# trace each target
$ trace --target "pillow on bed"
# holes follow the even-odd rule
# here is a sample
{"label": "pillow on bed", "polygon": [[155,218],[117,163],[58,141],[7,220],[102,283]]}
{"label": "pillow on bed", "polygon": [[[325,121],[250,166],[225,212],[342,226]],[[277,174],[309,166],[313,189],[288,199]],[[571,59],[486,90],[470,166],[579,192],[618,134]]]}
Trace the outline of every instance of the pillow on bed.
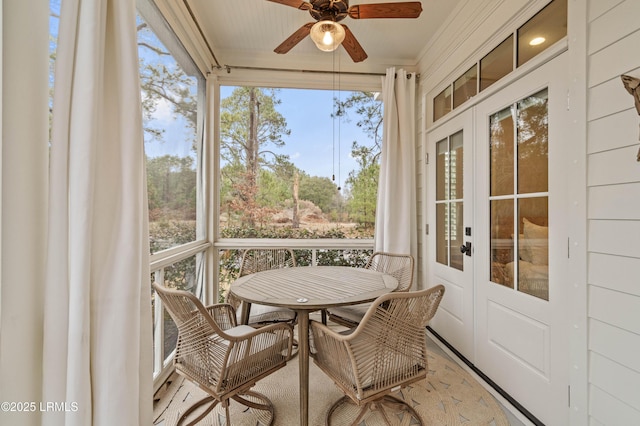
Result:
{"label": "pillow on bed", "polygon": [[548,265],[548,226],[541,226],[529,221],[527,218],[523,218],[524,228],[523,234],[524,238],[523,240],[526,247],[523,251],[526,253],[527,259],[521,256],[522,259],[536,265]]}
{"label": "pillow on bed", "polygon": [[532,261],[531,256],[531,254],[529,250],[529,245],[526,241],[525,238],[524,233],[522,233],[518,235],[518,244],[519,256],[520,260],[527,261],[525,262],[530,262]]}
{"label": "pillow on bed", "polygon": [[[534,264],[524,261],[520,261],[518,265],[519,271],[519,281],[532,280],[548,280],[548,265],[538,265]],[[509,280],[513,280],[514,272],[513,270],[514,266],[514,262],[511,262],[505,265],[505,269],[509,278]]]}

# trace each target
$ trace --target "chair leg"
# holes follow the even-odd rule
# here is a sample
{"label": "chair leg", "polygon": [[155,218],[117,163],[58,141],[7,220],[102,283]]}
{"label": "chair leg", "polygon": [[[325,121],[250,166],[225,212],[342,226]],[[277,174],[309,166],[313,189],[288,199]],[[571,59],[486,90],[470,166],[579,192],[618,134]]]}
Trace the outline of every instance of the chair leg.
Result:
{"label": "chair leg", "polygon": [[[232,426],[231,420],[229,400],[218,401],[213,396],[208,396],[191,405],[178,420],[177,426],[193,426],[197,424],[202,420],[220,403],[224,408],[226,420],[226,426]],[[272,425],[275,418],[275,409],[271,401],[263,394],[249,390],[242,393],[242,395],[252,397],[259,402],[253,401],[237,394],[230,398],[246,407],[269,412],[271,420],[267,425]],[[213,403],[208,407],[191,422],[183,424],[190,415],[207,403]]]}
{"label": "chair leg", "polygon": [[202,406],[208,403],[213,403],[208,407],[197,417],[193,421],[186,424],[183,426],[191,426],[195,425],[207,416],[215,407],[215,406],[220,402],[211,396],[207,396],[193,404],[192,406],[188,408],[178,420],[177,425],[182,426],[184,421],[188,418],[191,414]]}
{"label": "chair leg", "polygon": [[384,408],[385,406],[393,409],[397,411],[405,411],[409,413],[418,423],[421,426],[423,425],[422,419],[415,409],[406,402],[401,399],[391,395],[386,395],[380,399],[376,401],[376,404],[379,408],[380,413],[385,419],[390,426],[391,422]]}
{"label": "chair leg", "polygon": [[[333,424],[331,418],[335,411],[340,407],[346,404],[356,406],[349,397],[345,396],[336,401],[326,414],[326,420],[325,422],[327,426],[332,426]],[[356,418],[350,424],[350,426],[357,426],[360,422],[368,410],[369,404],[365,404],[364,406],[360,407],[360,410]],[[334,424],[338,426],[344,425],[344,419]]]}
{"label": "chair leg", "polygon": [[[260,393],[253,391],[244,391],[242,395],[251,397],[262,402],[256,402],[248,399],[238,394],[231,397],[232,399],[245,406],[251,408],[258,410],[268,411],[270,413],[271,419],[268,425],[272,425],[275,419],[275,409],[271,401],[264,395]],[[227,419],[229,419],[229,415],[227,413]]]}
{"label": "chair leg", "polygon": [[[357,415],[354,420],[348,420],[350,426],[356,426],[360,425],[366,414],[370,411],[377,411],[387,425],[392,426],[393,424],[386,409],[390,409],[404,411],[418,422],[413,424],[423,425],[422,419],[415,409],[399,398],[390,395],[386,395],[381,398],[364,404],[361,406],[356,405],[349,397],[344,396],[334,403],[327,413],[326,418],[326,425],[330,426],[334,425],[341,426],[346,424],[347,419],[339,419],[339,421],[333,422],[332,417],[337,410],[344,405],[348,405],[354,409],[359,409]],[[353,418],[353,412],[348,418]]]}
{"label": "chair leg", "polygon": [[229,402],[230,401],[226,400],[224,406],[225,406],[225,410],[226,426],[231,426],[231,423],[229,407]]}

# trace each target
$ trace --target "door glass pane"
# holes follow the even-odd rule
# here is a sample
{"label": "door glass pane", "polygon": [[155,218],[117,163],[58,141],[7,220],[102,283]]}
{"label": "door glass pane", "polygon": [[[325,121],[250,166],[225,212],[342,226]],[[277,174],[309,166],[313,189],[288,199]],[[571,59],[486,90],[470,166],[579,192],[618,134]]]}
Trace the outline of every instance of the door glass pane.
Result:
{"label": "door glass pane", "polygon": [[534,198],[523,198],[518,201],[519,229],[518,238],[519,242],[518,283],[518,290],[548,301],[549,284],[548,279],[549,248],[548,229],[548,197],[536,197]]}
{"label": "door glass pane", "polygon": [[517,128],[518,148],[518,194],[548,191],[548,90],[544,90],[518,102],[518,124]]}
{"label": "door glass pane", "polygon": [[463,202],[454,202],[450,204],[450,219],[449,217],[450,224],[449,228],[450,234],[450,266],[461,271],[465,268],[463,266],[464,254],[460,251],[460,247],[464,244],[463,213]]}
{"label": "door glass pane", "polygon": [[449,236],[448,219],[448,203],[438,203],[436,206],[436,261],[441,264],[448,265]]}
{"label": "door glass pane", "polygon": [[460,246],[464,243],[463,200],[464,196],[463,187],[464,183],[463,176],[464,168],[463,159],[464,155],[463,146],[463,132],[460,131],[436,143],[436,261],[459,270],[463,270],[463,255],[460,251]]}
{"label": "door glass pane", "polygon": [[513,70],[513,35],[510,36],[483,58],[480,60],[480,91],[485,89]]}
{"label": "door glass pane", "polygon": [[490,196],[513,194],[514,186],[514,122],[510,106],[490,117],[490,172],[491,178]]}
{"label": "door glass pane", "polygon": [[464,182],[463,178],[464,174],[463,151],[463,135],[462,131],[460,131],[450,137],[450,159],[449,172],[450,176],[449,180],[450,194],[450,199],[457,199],[459,200],[463,198],[463,188]]}
{"label": "door glass pane", "polygon": [[475,65],[466,72],[453,83],[453,108],[456,108],[467,100],[476,95],[477,91],[477,65]]}
{"label": "door glass pane", "polygon": [[506,200],[494,200],[490,202],[490,206],[491,220],[490,224],[491,246],[491,275],[490,280],[495,283],[504,285],[514,289],[513,271],[514,249],[514,202],[510,199]]}
{"label": "door glass pane", "polygon": [[517,65],[520,66],[552,45],[567,35],[567,0],[554,0],[526,23],[518,29],[518,40]]}
{"label": "door glass pane", "polygon": [[436,162],[436,200],[443,200],[448,199],[449,190],[448,185],[448,169],[449,161],[448,140],[444,139],[436,143],[436,151],[437,155]]}
{"label": "door glass pane", "polygon": [[434,115],[433,120],[435,121],[442,117],[451,111],[452,99],[452,90],[451,86],[449,86],[435,97],[433,101],[433,113]]}
{"label": "door glass pane", "polygon": [[[548,182],[548,90],[544,89],[513,104],[490,117],[490,148],[491,186],[490,191],[491,281],[546,300],[549,296]],[[517,158],[514,162],[514,152],[517,148]],[[513,188],[517,186],[518,192],[514,193]],[[514,219],[514,212],[517,216],[517,223]]]}

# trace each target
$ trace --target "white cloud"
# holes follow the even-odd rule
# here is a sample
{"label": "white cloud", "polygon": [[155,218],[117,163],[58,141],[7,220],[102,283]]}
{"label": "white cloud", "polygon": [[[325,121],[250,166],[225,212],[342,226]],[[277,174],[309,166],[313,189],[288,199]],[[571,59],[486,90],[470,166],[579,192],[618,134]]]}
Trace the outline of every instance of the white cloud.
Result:
{"label": "white cloud", "polygon": [[153,115],[154,119],[158,121],[170,123],[175,122],[174,118],[170,103],[164,99],[160,99],[156,104],[156,109]]}

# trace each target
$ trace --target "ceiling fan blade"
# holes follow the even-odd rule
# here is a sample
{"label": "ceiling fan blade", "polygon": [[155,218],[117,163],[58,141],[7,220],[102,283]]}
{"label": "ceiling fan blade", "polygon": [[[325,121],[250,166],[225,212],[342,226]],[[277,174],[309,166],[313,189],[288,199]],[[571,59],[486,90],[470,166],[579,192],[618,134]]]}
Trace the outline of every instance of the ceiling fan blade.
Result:
{"label": "ceiling fan blade", "polygon": [[273,51],[280,54],[284,54],[288,52],[302,40],[309,35],[311,27],[315,24],[313,23],[308,23],[302,26],[277,47]]}
{"label": "ceiling fan blade", "polygon": [[365,60],[368,56],[353,34],[350,30],[346,25],[342,25],[345,30],[345,38],[342,45],[345,49],[354,62],[361,62]]}
{"label": "ceiling fan blade", "polygon": [[307,2],[299,0],[266,0],[276,3],[282,4],[282,5],[294,7],[298,9],[304,10],[308,10],[312,8],[311,4]]}
{"label": "ceiling fan blade", "polygon": [[422,9],[421,2],[417,1],[411,2],[389,3],[368,4],[356,5],[352,6],[348,9],[348,13],[351,18],[356,19],[390,18],[416,18],[420,16]]}

